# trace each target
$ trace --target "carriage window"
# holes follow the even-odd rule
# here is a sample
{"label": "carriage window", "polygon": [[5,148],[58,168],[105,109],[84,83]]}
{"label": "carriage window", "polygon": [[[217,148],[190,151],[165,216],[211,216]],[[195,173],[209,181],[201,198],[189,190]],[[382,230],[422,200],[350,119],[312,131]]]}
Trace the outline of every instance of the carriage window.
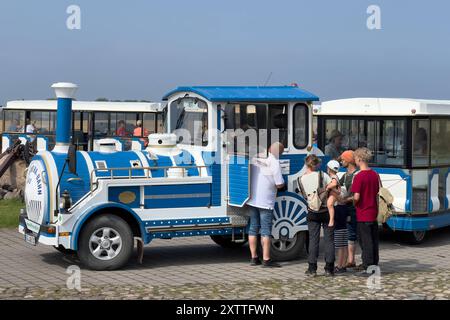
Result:
{"label": "carriage window", "polygon": [[123,137],[132,136],[136,127],[137,122],[142,117],[140,113],[111,113],[110,130],[112,136],[118,136]]}
{"label": "carriage window", "polygon": [[105,112],[96,112],[94,115],[95,118],[94,123],[94,137],[97,138],[101,138],[109,135],[109,114]]}
{"label": "carriage window", "polygon": [[157,124],[156,119],[157,114],[155,113],[144,113],[143,118],[143,123],[144,127],[148,130],[149,134],[150,134],[158,132]]}
{"label": "carriage window", "polygon": [[325,134],[321,146],[324,147],[325,154],[331,158],[338,159],[340,154],[346,150],[354,150],[360,147],[367,147],[373,152],[374,156],[371,163],[378,166],[401,166],[405,165],[406,139],[405,120],[355,119],[327,119],[325,122]]}
{"label": "carriage window", "polygon": [[298,104],[294,106],[293,113],[293,123],[294,133],[293,142],[294,146],[298,149],[305,149],[308,144],[309,119],[308,116],[308,107],[303,104]]}
{"label": "carriage window", "polygon": [[201,146],[206,146],[208,143],[208,108],[205,102],[196,98],[185,98],[179,99],[171,103],[171,130],[177,134],[179,143]]}
{"label": "carriage window", "polygon": [[431,119],[431,165],[449,165],[450,163],[450,142],[449,144],[450,136],[450,119]]}
{"label": "carriage window", "polygon": [[25,111],[16,111],[6,110],[4,114],[5,120],[5,128],[6,132],[16,133],[20,132],[24,132],[25,115]]}
{"label": "carriage window", "polygon": [[33,133],[38,133],[44,135],[50,135],[55,134],[56,114],[56,112],[52,111],[51,112],[45,111],[32,111],[34,112],[30,112],[30,121],[34,128],[35,128],[35,132]]}
{"label": "carriage window", "polygon": [[412,162],[413,166],[429,166],[429,157],[430,135],[429,120],[425,119],[424,120],[420,120],[413,120],[412,125],[412,136],[413,140],[412,143],[413,149],[413,153]]}

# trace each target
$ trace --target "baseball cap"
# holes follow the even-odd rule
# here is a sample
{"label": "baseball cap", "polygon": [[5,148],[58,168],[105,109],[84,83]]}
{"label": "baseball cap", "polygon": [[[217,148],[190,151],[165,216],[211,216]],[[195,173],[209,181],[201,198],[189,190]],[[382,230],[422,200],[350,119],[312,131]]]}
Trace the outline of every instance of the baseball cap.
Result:
{"label": "baseball cap", "polygon": [[335,160],[332,160],[328,162],[327,165],[328,168],[336,172],[338,172],[340,168],[340,166],[339,162]]}

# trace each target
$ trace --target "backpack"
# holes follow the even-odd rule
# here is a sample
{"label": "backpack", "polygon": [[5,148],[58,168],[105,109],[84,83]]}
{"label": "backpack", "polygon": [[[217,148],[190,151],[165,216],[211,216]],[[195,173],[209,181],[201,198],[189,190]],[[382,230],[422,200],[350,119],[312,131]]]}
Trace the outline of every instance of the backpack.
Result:
{"label": "backpack", "polygon": [[386,223],[386,222],[393,214],[394,208],[393,204],[394,198],[390,191],[386,188],[383,187],[382,184],[380,177],[378,175],[379,182],[379,186],[380,186],[378,194],[378,214],[377,219],[379,223]]}
{"label": "backpack", "polygon": [[323,174],[320,170],[318,177],[319,181],[318,182],[318,188],[311,193],[307,194],[301,181],[301,177],[297,177],[297,182],[301,192],[307,203],[308,210],[315,212],[324,212],[327,210],[323,210],[326,205],[327,194],[326,189],[323,185]]}

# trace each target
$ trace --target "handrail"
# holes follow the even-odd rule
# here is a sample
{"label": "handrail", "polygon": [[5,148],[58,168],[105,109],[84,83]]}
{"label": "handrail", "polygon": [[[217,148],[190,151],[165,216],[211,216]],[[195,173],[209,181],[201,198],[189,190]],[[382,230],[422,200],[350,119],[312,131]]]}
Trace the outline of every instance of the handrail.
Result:
{"label": "handrail", "polygon": [[[167,170],[170,169],[175,168],[183,169],[183,175],[185,170],[194,168],[199,169],[208,168],[208,166],[197,166],[193,165],[191,166],[165,166],[143,167],[128,167],[106,168],[95,168],[90,174],[90,188],[92,193],[95,190],[98,184],[97,181],[101,179],[103,180],[110,179],[108,180],[121,179],[154,179],[150,175],[150,170],[164,170],[164,174],[163,178],[167,178]],[[124,176],[114,176],[114,171],[128,171],[128,177]],[[145,175],[133,176],[132,173],[133,170],[144,170]],[[98,175],[94,179],[94,175],[98,172],[105,172],[105,171],[109,173],[109,176],[98,177]],[[93,188],[95,184],[95,189]]]}

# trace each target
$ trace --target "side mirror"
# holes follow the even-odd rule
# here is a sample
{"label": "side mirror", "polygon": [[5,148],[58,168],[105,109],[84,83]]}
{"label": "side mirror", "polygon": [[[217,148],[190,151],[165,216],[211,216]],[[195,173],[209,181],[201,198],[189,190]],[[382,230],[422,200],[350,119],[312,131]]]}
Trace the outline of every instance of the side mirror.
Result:
{"label": "side mirror", "polygon": [[77,173],[77,151],[75,145],[71,144],[69,147],[68,154],[68,166],[69,172],[76,175]]}

